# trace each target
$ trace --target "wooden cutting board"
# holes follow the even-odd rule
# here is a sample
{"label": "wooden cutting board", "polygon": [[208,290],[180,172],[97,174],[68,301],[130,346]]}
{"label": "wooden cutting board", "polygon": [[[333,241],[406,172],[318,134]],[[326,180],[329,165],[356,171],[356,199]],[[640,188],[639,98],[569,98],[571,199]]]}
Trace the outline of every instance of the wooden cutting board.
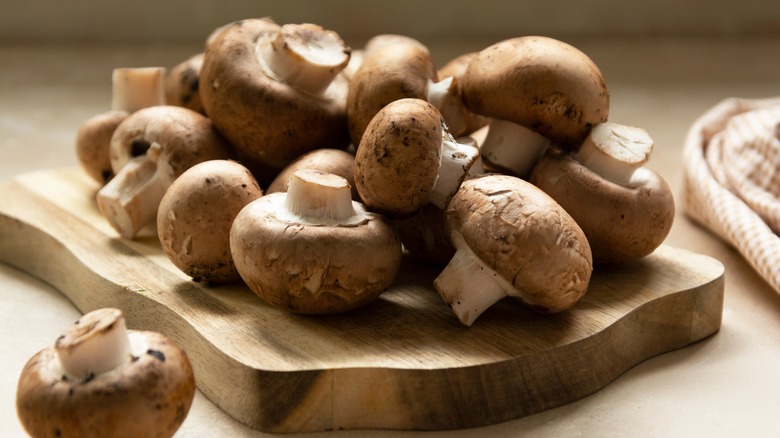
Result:
{"label": "wooden cutting board", "polygon": [[461,325],[431,287],[438,270],[405,260],[398,281],[376,302],[349,314],[321,317],[293,315],[269,307],[242,285],[210,287],[192,282],[169,262],[160,248],[153,228],[145,229],[136,241],[121,240],[100,216],[93,199],[98,187],[77,168],[27,173],[0,185],[0,260],[35,275],[63,292],[82,313],[110,305],[125,310],[130,328],[160,331],[176,339],[186,350],[195,368],[197,384],[204,394],[233,417],[254,428],[270,432],[296,432],[367,428],[433,430],[471,427],[502,422],[565,404],[592,394],[641,361],[661,353],[686,346],[718,331],[721,323],[724,287],[724,267],[712,258],[666,246],[642,261],[619,267],[596,268],[588,293],[573,309],[558,315],[538,315],[508,298],[485,312],[470,329]]}

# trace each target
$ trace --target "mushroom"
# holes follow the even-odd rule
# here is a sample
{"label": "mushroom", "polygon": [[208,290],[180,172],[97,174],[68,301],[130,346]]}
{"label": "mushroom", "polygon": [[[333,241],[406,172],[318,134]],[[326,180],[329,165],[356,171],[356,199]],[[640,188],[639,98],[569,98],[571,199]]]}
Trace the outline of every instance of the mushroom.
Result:
{"label": "mushroom", "polygon": [[18,384],[16,398],[17,413],[25,430],[33,437],[142,436],[169,437],[176,432],[188,414],[195,392],[194,374],[186,353],[174,341],[157,332],[127,330],[122,312],[118,309],[104,308],[87,313],[57,339],[54,345],[46,348],[33,355],[23,368]]}
{"label": "mushroom", "polygon": [[455,249],[452,245],[444,211],[429,202],[411,216],[392,220],[392,222],[399,234],[402,244],[412,257],[426,263],[436,265],[445,265],[451,260],[455,253]]}
{"label": "mushroom", "polygon": [[244,207],[235,219],[230,234],[231,251],[237,269],[249,288],[270,305],[292,312],[308,314],[328,314],[345,312],[362,306],[374,300],[391,285],[400,267],[402,249],[397,233],[383,216],[368,211],[359,203],[351,200],[349,185],[344,178],[310,169],[299,169],[290,179],[288,191],[265,195]]}
{"label": "mushroom", "polygon": [[574,305],[586,292],[592,272],[592,255],[586,238],[579,226],[566,211],[540,189],[517,177],[507,175],[489,174],[466,180],[448,206],[446,212],[453,245],[456,249],[456,254],[433,283],[442,298],[451,308],[462,324],[469,326],[487,309],[502,298],[508,296],[516,297],[535,311],[550,313],[563,311]]}
{"label": "mushroom", "polygon": [[345,178],[351,187],[352,199],[356,201],[361,201],[355,185],[354,178],[354,163],[355,157],[352,153],[338,149],[326,149],[316,149],[301,156],[284,168],[276,177],[267,188],[266,193],[286,192],[290,178],[295,171],[305,168],[318,170],[322,172],[334,174]]}
{"label": "mushroom", "polygon": [[164,85],[165,69],[161,67],[143,67],[139,68],[115,68],[112,72],[112,109],[118,111],[126,111],[131,113],[146,107],[161,105],[165,104],[165,89]]}
{"label": "mushroom", "polygon": [[221,283],[241,280],[230,253],[229,234],[234,218],[245,205],[263,195],[262,191],[248,169],[237,162],[226,160],[210,160],[194,165],[174,180],[161,200],[157,214],[157,230],[162,249],[172,263],[196,282]]}
{"label": "mushroom", "polygon": [[532,170],[529,180],[553,197],[577,222],[586,234],[591,246],[594,263],[621,263],[641,258],[653,252],[664,240],[670,231],[673,222],[675,210],[673,195],[668,185],[662,177],[644,166],[650,156],[653,146],[653,140],[646,131],[637,127],[608,122],[595,125],[577,153],[573,155],[555,150],[548,152]]}
{"label": "mushroom", "polygon": [[233,157],[231,147],[214,128],[210,120],[203,115],[182,107],[170,106],[154,106],[137,111],[126,118],[117,128],[112,137],[110,148],[112,167],[117,175],[97,192],[98,207],[103,215],[122,237],[132,239],[143,226],[154,221],[160,201],[169,185],[187,169],[200,162],[215,159],[225,159]]}
{"label": "mushroom", "polygon": [[110,142],[112,135],[116,128],[129,114],[124,111],[107,111],[87,119],[78,129],[76,137],[76,148],[77,158],[83,170],[93,179],[101,185],[106,184],[114,175],[110,158]]}
{"label": "mushroom", "polygon": [[199,89],[199,74],[203,59],[203,53],[198,53],[177,64],[167,72],[164,78],[165,104],[184,107],[200,113],[206,114],[200,98]]}
{"label": "mushroom", "polygon": [[607,120],[609,108],[609,95],[603,76],[593,61],[577,48],[556,39],[538,36],[527,36],[504,40],[480,51],[469,64],[462,81],[463,100],[470,111],[491,118],[489,131],[481,150],[485,166],[525,177],[551,142],[567,150],[576,150],[592,126]]}
{"label": "mushroom", "polygon": [[361,198],[368,208],[394,218],[409,216],[429,202],[443,209],[460,184],[468,175],[482,173],[478,148],[456,143],[446,130],[441,114],[433,105],[421,99],[406,98],[392,102],[380,110],[370,122],[358,148],[355,160],[355,182]]}
{"label": "mushroom", "polygon": [[346,99],[349,82],[346,76],[340,73],[349,60],[350,50],[336,33],[313,24],[287,24],[281,27],[269,19],[247,19],[230,24],[213,36],[205,51],[200,79],[200,95],[206,112],[219,130],[236,148],[241,160],[249,160],[279,170],[304,153],[317,148],[345,148],[349,143],[346,122]]}

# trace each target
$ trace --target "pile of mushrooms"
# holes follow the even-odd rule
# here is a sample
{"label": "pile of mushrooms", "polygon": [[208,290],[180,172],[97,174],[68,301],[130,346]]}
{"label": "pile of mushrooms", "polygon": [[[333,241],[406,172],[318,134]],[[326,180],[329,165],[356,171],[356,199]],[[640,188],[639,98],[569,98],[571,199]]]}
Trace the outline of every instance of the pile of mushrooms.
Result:
{"label": "pile of mushrooms", "polygon": [[[117,69],[112,110],[87,121],[78,133],[77,152],[86,172],[101,185],[97,204],[121,237],[131,239],[156,216],[156,233],[172,264],[195,281],[210,283],[242,281],[267,304],[297,313],[322,314],[352,311],[373,301],[392,285],[406,251],[410,261],[438,266],[442,273],[431,285],[464,325],[470,325],[494,303],[507,295],[542,313],[561,312],[575,305],[586,292],[593,271],[603,264],[629,263],[651,254],[667,237],[674,215],[674,202],[667,183],[645,166],[654,144],[644,129],[609,121],[609,92],[601,71],[585,53],[563,41],[541,36],[513,37],[456,57],[437,69],[430,50],[421,42],[405,35],[380,34],[352,50],[336,32],[314,24],[279,24],[268,18],[240,20],[218,28],[206,40],[204,51],[178,63],[168,72],[161,68]],[[361,258],[370,265],[355,270],[349,256]]]}

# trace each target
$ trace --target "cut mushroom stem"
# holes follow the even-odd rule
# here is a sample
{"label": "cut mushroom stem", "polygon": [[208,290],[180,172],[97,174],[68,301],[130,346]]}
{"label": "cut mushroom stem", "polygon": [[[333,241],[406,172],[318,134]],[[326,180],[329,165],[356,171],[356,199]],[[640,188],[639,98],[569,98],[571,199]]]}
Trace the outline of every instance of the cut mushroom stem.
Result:
{"label": "cut mushroom stem", "polygon": [[456,249],[456,253],[446,267],[434,281],[434,285],[442,298],[449,306],[462,324],[469,326],[486,310],[501,299],[513,293],[514,287],[503,277],[477,257],[457,232],[453,232],[452,239],[453,245]]}
{"label": "cut mushroom stem", "polygon": [[437,179],[430,197],[430,203],[443,210],[466,177],[484,173],[479,150],[473,146],[456,142],[444,129],[443,134],[443,139],[441,147],[441,162]]}
{"label": "cut mushroom stem", "polygon": [[165,89],[164,85],[165,67],[144,67],[142,68],[117,68],[112,71],[112,109],[116,111],[123,111],[131,113],[143,108],[165,104]]}
{"label": "cut mushroom stem", "polygon": [[56,355],[67,377],[75,380],[91,374],[95,375],[112,370],[127,362],[130,358],[132,349],[122,312],[117,309],[101,309],[85,315],[58,338],[55,344]]}
{"label": "cut mushroom stem", "polygon": [[284,202],[285,209],[293,216],[304,223],[326,225],[346,225],[360,223],[365,216],[364,211],[358,211],[353,203],[350,185],[345,178],[332,174],[310,169],[299,169],[291,176],[288,187],[287,195]]}
{"label": "cut mushroom stem", "polygon": [[641,168],[648,160],[654,145],[653,140],[646,131],[640,128],[608,122],[594,126],[576,154],[576,159],[583,165],[604,178],[624,186],[632,186],[632,180],[637,169]]}
{"label": "cut mushroom stem", "polygon": [[258,39],[255,50],[257,59],[269,76],[307,93],[314,95],[321,95],[333,80],[348,64],[351,51],[337,33],[324,29],[317,25],[305,23],[306,24],[285,24],[276,33],[265,34]]}
{"label": "cut mushroom stem", "polygon": [[481,152],[485,161],[495,167],[508,170],[518,176],[523,177],[529,174],[534,165],[550,145],[550,140],[528,128],[512,122],[498,119],[491,119],[485,139],[481,148]]}

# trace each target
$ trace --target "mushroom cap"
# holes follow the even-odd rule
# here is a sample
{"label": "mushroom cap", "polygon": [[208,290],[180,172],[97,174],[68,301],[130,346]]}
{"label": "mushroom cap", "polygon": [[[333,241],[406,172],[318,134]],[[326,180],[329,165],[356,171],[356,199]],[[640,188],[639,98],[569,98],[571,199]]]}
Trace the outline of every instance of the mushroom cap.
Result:
{"label": "mushroom cap", "polygon": [[[277,211],[287,195],[283,193],[273,193],[251,202],[236,217],[231,233],[231,248],[236,266],[248,287],[269,304],[295,313],[314,314],[328,314],[345,312],[362,306],[374,300],[391,285],[400,266],[401,256],[401,244],[396,232],[383,216],[365,211],[365,219],[356,224],[339,226],[314,225],[289,220]],[[352,201],[356,210],[363,211],[359,203]]]}
{"label": "mushroom cap", "polygon": [[355,183],[361,198],[369,209],[393,217],[401,217],[411,215],[428,202],[436,182],[440,166],[443,120],[439,112],[432,104],[420,99],[406,98],[393,101],[378,112],[367,127],[355,157]]}
{"label": "mushroom cap", "polygon": [[313,169],[332,174],[345,178],[350,185],[353,199],[359,201],[360,198],[355,185],[354,174],[354,165],[355,157],[352,153],[339,149],[316,149],[301,156],[288,165],[278,174],[266,189],[266,194],[287,191],[289,180],[293,173],[301,168]]}
{"label": "mushroom cap", "polygon": [[434,265],[445,265],[451,260],[455,253],[455,249],[452,244],[446,218],[445,212],[429,202],[414,214],[408,217],[394,220],[392,222],[398,232],[405,249],[416,259]]}
{"label": "mushroom cap", "polygon": [[250,171],[237,162],[225,160],[210,160],[196,165],[186,171],[173,182],[161,200],[157,215],[157,230],[162,249],[174,265],[194,280],[212,283],[221,283],[241,280],[230,254],[229,235],[234,218],[245,205],[263,195],[262,191]]}
{"label": "mushroom cap", "polygon": [[232,148],[214,127],[209,118],[187,108],[164,105],[144,108],[129,115],[115,130],[111,140],[110,155],[113,170],[118,173],[127,162],[146,153],[149,159],[165,166],[164,172],[171,181],[193,165],[211,159],[226,159],[232,157]]}
{"label": "mushroom cap", "polygon": [[446,209],[448,223],[453,233],[458,232],[464,241],[478,258],[513,285],[517,292],[516,296],[535,310],[545,312],[557,312],[567,309],[577,302],[587,290],[592,270],[592,258],[587,239],[573,218],[549,196],[533,185],[519,178],[506,175],[490,174],[469,179],[465,181]]}
{"label": "mushroom cap", "polygon": [[464,103],[471,111],[489,117],[514,122],[537,132],[564,147],[573,149],[577,148],[593,125],[607,120],[609,109],[609,93],[604,79],[599,69],[589,57],[575,47],[556,39],[539,36],[526,36],[504,40],[484,49],[470,62],[462,81]]}
{"label": "mushroom cap", "polygon": [[62,374],[54,348],[50,347],[37,352],[25,365],[18,384],[16,398],[17,414],[25,430],[32,436],[84,437],[89,436],[145,436],[168,437],[173,435],[186,418],[194,396],[195,384],[193,371],[185,352],[175,342],[160,333],[128,331],[132,335],[142,336],[148,344],[146,353],[131,359],[119,369],[76,380],[69,379]]}
{"label": "mushroom cap", "polygon": [[230,24],[213,36],[205,51],[200,80],[200,95],[206,112],[219,130],[238,150],[243,157],[274,168],[280,169],[304,153],[317,148],[345,148],[349,143],[346,121],[346,98],[350,82],[345,75],[340,73],[321,96],[310,95],[297,90],[266,75],[255,54],[255,43],[261,36],[274,33],[280,29],[279,25],[268,19],[247,19]]}
{"label": "mushroom cap", "polygon": [[117,127],[129,114],[124,111],[109,111],[94,116],[88,119],[79,127],[76,137],[76,148],[77,158],[81,166],[88,175],[100,184],[105,184],[115,175],[111,165],[110,152],[110,145],[112,136]]}
{"label": "mushroom cap", "polygon": [[435,66],[428,51],[416,44],[402,43],[395,43],[376,48],[364,54],[364,59],[352,77],[347,98],[347,118],[350,136],[354,145],[358,148],[366,127],[377,113],[388,104],[396,100],[407,98],[427,99],[429,81],[437,81]]}
{"label": "mushroom cap", "polygon": [[199,89],[199,74],[203,59],[203,53],[198,53],[177,64],[169,70],[167,72],[164,78],[165,101],[167,105],[182,106],[197,112],[205,114],[204,108],[200,98]]}
{"label": "mushroom cap", "polygon": [[529,177],[530,181],[557,201],[578,223],[588,238],[592,251],[594,262],[598,264],[626,262],[644,257],[661,245],[669,233],[674,220],[675,208],[673,195],[666,181],[657,174],[646,168],[637,169],[640,178],[634,178],[638,185],[626,187],[604,179],[566,154],[552,152],[545,155],[536,165]]}

